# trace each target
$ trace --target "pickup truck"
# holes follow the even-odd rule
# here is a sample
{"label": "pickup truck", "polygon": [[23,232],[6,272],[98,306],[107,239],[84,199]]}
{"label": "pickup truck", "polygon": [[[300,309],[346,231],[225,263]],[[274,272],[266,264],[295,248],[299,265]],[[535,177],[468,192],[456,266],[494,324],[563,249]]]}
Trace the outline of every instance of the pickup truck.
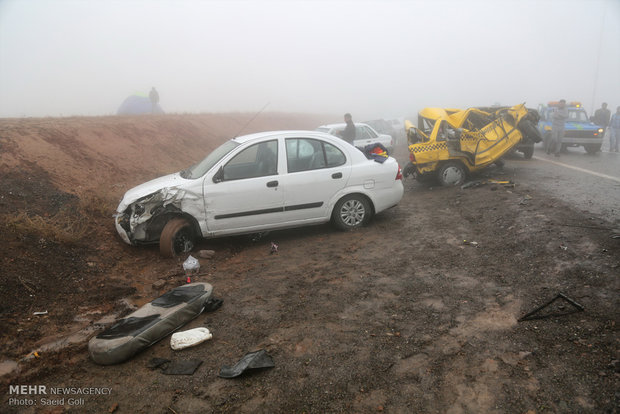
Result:
{"label": "pickup truck", "polygon": [[476,108],[470,108],[465,110],[436,108],[425,108],[419,112],[417,128],[409,121],[405,122],[411,162],[404,168],[403,176],[413,175],[420,180],[436,177],[443,186],[457,186],[464,183],[468,174],[482,169],[492,164],[501,162],[501,157],[523,142],[541,142],[541,136],[535,125],[538,120],[536,111],[528,110],[523,103],[512,107],[501,108],[494,111],[486,111]]}
{"label": "pickup truck", "polygon": [[[568,146],[583,146],[589,154],[594,154],[600,151],[603,140],[603,128],[590,121],[585,110],[579,101],[567,102],[566,108],[568,109],[568,118],[565,123],[565,130],[561,142],[561,148],[563,152]],[[553,110],[559,103],[557,102],[550,102],[546,105],[540,105],[538,111],[540,114],[540,120],[538,123],[538,128],[543,138],[545,148],[548,147],[551,134],[551,114]]]}

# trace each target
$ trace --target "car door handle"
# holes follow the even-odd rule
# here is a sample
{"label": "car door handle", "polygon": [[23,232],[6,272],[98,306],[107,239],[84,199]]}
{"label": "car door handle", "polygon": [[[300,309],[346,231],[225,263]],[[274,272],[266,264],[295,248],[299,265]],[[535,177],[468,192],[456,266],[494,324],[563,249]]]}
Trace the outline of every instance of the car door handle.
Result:
{"label": "car door handle", "polygon": [[275,181],[273,181],[267,182],[266,186],[270,188],[277,187],[279,183],[278,182],[276,179]]}
{"label": "car door handle", "polygon": [[343,174],[340,172],[336,173],[335,173],[330,176],[334,179],[338,179],[342,178]]}

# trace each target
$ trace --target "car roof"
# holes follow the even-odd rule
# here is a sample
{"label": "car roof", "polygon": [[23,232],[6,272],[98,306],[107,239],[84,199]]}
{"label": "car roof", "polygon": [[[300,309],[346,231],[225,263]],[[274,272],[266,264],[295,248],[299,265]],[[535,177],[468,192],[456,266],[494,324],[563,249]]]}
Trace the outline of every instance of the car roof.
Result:
{"label": "car roof", "polygon": [[283,130],[281,131],[269,131],[250,134],[233,138],[234,141],[241,144],[252,141],[272,137],[309,137],[333,139],[333,136],[322,132],[306,130]]}
{"label": "car roof", "polygon": [[[328,129],[344,128],[346,125],[346,123],[335,123],[337,124],[332,124],[322,125],[317,128],[330,128]],[[354,125],[357,126],[369,126],[365,123],[361,123],[355,122]]]}

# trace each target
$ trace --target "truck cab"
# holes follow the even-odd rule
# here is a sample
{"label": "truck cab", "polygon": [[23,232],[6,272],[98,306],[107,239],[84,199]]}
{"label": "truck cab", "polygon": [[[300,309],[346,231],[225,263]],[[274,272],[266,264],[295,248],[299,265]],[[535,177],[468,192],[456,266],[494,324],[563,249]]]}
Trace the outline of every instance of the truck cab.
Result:
{"label": "truck cab", "polygon": [[[603,128],[590,121],[585,110],[582,106],[580,102],[572,101],[574,102],[567,102],[566,106],[569,115],[566,121],[564,135],[561,140],[562,150],[571,147],[583,146],[590,155],[600,151],[603,140]],[[550,143],[552,124],[551,115],[555,107],[559,106],[559,102],[552,101],[545,105],[540,105],[538,111],[540,115],[540,119],[538,123],[538,128],[543,138],[545,149]]]}

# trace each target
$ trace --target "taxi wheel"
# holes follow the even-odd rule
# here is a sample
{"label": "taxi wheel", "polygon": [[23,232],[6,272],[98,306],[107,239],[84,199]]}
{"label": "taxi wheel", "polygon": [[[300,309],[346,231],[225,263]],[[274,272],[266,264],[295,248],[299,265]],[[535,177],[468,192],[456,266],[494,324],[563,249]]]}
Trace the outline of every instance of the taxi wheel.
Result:
{"label": "taxi wheel", "polygon": [[524,148],[523,149],[523,154],[525,159],[531,159],[533,156],[534,150],[534,146],[532,145]]}
{"label": "taxi wheel", "polygon": [[195,240],[195,235],[191,225],[185,218],[172,218],[164,227],[160,236],[159,247],[160,245],[160,253],[166,257],[174,257],[182,253],[191,251],[193,249]]}
{"label": "taxi wheel", "polygon": [[372,210],[369,202],[366,197],[358,194],[353,194],[344,197],[337,202],[333,210],[332,219],[335,226],[341,230],[348,230],[360,227],[366,224],[370,219],[372,215]]}
{"label": "taxi wheel", "polygon": [[438,178],[442,186],[460,186],[465,182],[466,178],[466,172],[464,167],[460,163],[451,161],[453,162],[448,162],[442,165],[438,172]]}

